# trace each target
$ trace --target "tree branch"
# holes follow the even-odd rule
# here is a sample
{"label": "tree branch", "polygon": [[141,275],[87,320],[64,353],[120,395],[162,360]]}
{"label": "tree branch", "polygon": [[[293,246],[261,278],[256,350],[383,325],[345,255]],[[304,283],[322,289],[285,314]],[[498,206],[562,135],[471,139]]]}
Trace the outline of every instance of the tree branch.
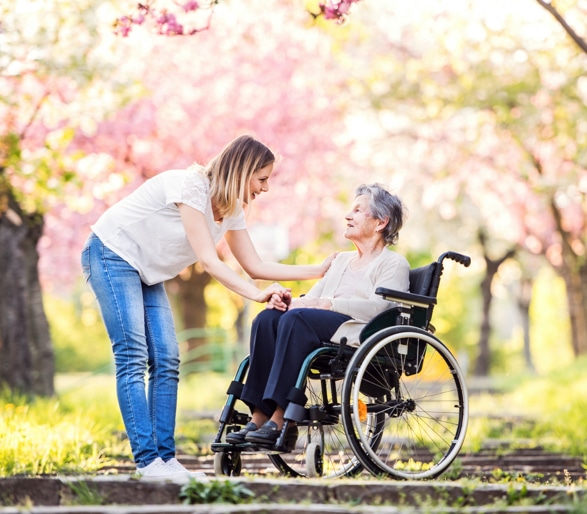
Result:
{"label": "tree branch", "polygon": [[587,42],[577,34],[574,30],[566,21],[563,17],[549,0],[536,0],[539,5],[540,5],[550,13],[563,28],[584,53],[587,53]]}

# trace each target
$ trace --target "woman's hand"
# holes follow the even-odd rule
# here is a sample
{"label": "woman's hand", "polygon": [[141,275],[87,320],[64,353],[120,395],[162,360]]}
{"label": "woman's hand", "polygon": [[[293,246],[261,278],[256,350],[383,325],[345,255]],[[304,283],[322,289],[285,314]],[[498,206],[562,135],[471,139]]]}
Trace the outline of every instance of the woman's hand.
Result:
{"label": "woman's hand", "polygon": [[285,287],[278,283],[272,283],[272,284],[260,292],[254,299],[254,300],[258,302],[263,303],[270,301],[273,295],[277,295],[282,299],[284,295],[289,294],[291,299],[291,289]]}
{"label": "woman's hand", "polygon": [[268,309],[274,309],[282,311],[286,311],[292,299],[290,290],[281,294],[279,293],[274,293],[268,301],[266,307]]}
{"label": "woman's hand", "polygon": [[331,265],[334,259],[335,259],[339,252],[335,252],[329,256],[320,264],[321,276],[323,276],[327,272]]}

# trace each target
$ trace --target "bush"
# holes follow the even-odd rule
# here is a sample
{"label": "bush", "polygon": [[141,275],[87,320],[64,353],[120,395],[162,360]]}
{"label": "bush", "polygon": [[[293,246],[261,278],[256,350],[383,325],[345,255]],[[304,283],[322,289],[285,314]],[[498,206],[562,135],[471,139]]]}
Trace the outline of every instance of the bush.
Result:
{"label": "bush", "polygon": [[95,305],[93,295],[89,292],[84,292],[79,297],[79,302],[55,297],[45,297],[44,305],[48,320],[55,353],[56,373],[79,372],[96,372],[103,371],[112,372],[113,366],[110,343],[101,319],[99,311]]}

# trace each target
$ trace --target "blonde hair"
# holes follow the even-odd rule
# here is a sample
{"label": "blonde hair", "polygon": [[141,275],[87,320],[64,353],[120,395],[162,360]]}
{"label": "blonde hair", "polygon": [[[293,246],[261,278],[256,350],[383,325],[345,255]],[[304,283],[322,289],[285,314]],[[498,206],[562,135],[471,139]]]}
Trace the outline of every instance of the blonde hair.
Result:
{"label": "blonde hair", "polygon": [[275,157],[272,151],[262,143],[247,135],[243,135],[236,138],[225,146],[221,152],[209,162],[205,169],[205,173],[210,181],[210,191],[212,203],[221,217],[230,216],[236,211],[239,201],[243,204],[246,189],[253,173],[275,162]]}

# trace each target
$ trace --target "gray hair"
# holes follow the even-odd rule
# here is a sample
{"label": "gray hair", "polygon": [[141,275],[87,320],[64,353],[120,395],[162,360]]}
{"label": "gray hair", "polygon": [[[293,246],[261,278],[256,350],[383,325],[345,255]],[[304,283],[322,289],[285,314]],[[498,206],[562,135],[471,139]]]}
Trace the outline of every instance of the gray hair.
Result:
{"label": "gray hair", "polygon": [[355,196],[363,195],[367,195],[371,198],[369,205],[371,216],[382,221],[389,220],[382,232],[386,245],[394,245],[398,242],[399,232],[402,227],[406,213],[405,207],[397,196],[390,193],[380,184],[375,183],[373,184],[362,184],[358,186],[355,192]]}

